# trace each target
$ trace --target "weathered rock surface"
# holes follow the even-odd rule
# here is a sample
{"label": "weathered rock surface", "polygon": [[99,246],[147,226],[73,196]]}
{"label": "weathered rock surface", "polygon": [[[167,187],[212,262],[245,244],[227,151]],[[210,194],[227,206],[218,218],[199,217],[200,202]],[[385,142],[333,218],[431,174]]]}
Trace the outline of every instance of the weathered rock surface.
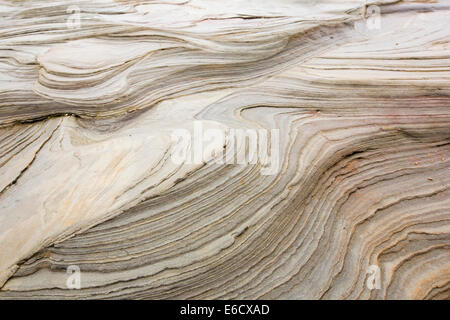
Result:
{"label": "weathered rock surface", "polygon": [[[0,298],[19,298],[254,299],[450,299],[450,1],[300,1],[288,0],[266,1],[105,1],[0,1]],[[279,144],[269,139],[272,161],[277,154],[280,165],[271,174],[262,174],[268,163],[242,164],[217,163],[215,156],[222,150],[229,156],[246,149],[232,148],[229,141],[213,146],[215,153],[200,163],[173,163],[171,155],[176,147],[172,132],[183,129],[195,135],[197,125],[222,132],[241,129],[279,131]],[[75,265],[81,270],[81,289],[67,288],[67,267]],[[367,282],[371,276],[379,276],[379,286],[371,289]]]}

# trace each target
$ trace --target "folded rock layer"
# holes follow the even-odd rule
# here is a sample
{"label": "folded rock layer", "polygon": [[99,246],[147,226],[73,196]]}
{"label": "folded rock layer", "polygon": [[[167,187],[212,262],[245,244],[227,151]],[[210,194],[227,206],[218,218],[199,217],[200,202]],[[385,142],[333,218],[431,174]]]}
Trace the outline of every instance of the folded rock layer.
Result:
{"label": "folded rock layer", "polygon": [[[450,1],[239,1],[103,1],[1,1],[0,72],[0,298],[70,299],[450,299]],[[199,156],[195,138],[199,129],[228,137],[231,132],[256,132],[266,134],[258,143],[259,159],[250,163],[222,162],[220,156],[234,160],[250,153],[250,137],[242,145],[229,138],[212,145],[201,161],[172,161],[178,145],[173,132],[185,132],[194,137],[185,152]],[[67,285],[74,265],[79,272],[79,288]]]}

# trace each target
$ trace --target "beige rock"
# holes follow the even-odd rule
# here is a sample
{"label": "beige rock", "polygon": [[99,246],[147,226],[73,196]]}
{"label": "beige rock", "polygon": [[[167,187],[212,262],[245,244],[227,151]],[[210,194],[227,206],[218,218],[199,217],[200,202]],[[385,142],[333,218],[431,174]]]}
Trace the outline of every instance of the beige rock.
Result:
{"label": "beige rock", "polygon": [[[450,274],[450,62],[448,2],[378,1],[251,1],[235,0],[225,3],[206,1],[47,1],[1,2],[0,76],[0,298],[112,299],[448,299]],[[187,134],[191,138],[183,151],[194,158],[181,164],[173,160],[180,148],[174,133]],[[68,281],[70,265],[80,269],[80,289],[70,289]],[[252,141],[258,144],[255,162],[237,163],[240,155],[252,155]],[[242,144],[234,144],[234,135],[243,132],[249,135]],[[223,139],[203,140],[204,136]]]}

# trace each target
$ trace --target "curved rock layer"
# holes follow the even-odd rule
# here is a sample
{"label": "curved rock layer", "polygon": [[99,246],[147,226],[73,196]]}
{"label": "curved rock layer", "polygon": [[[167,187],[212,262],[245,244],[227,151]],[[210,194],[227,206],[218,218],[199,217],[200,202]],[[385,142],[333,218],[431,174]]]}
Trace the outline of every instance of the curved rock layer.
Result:
{"label": "curved rock layer", "polygon": [[[450,1],[409,1],[236,1],[224,3],[207,1],[104,1],[2,1],[0,48],[0,298],[119,299],[450,299]],[[266,131],[272,164],[278,155],[278,164],[267,175],[268,163],[260,160],[251,164],[218,163],[219,150],[228,156],[249,152],[246,144],[233,148],[229,139],[215,146],[208,158],[199,163],[175,163],[171,156],[177,146],[172,132],[182,129],[195,135],[197,126],[221,132],[243,129]],[[79,290],[67,287],[69,266],[79,267],[81,284]],[[378,28],[370,28],[372,9],[378,14]]]}

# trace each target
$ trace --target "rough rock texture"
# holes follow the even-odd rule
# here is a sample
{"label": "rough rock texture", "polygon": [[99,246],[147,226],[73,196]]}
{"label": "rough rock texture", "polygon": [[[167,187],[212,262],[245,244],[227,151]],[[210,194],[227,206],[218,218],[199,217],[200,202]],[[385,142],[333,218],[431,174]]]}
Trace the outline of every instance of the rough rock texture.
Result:
{"label": "rough rock texture", "polygon": [[[0,298],[104,298],[189,299],[450,299],[450,1],[337,1],[251,0],[208,1],[204,0],[126,1],[0,1]],[[253,129],[279,130],[279,145],[271,151],[279,154],[279,167],[275,174],[262,174],[264,163],[241,165],[217,163],[213,157],[200,163],[174,164],[170,156],[176,144],[171,137],[174,130],[185,129],[194,134],[198,123],[208,130]],[[81,272],[81,289],[67,288],[67,267],[77,265]],[[379,268],[379,288],[367,286],[372,266]],[[230,154],[239,153],[226,142],[213,148]],[[372,8],[379,8],[379,27],[373,28]]]}

